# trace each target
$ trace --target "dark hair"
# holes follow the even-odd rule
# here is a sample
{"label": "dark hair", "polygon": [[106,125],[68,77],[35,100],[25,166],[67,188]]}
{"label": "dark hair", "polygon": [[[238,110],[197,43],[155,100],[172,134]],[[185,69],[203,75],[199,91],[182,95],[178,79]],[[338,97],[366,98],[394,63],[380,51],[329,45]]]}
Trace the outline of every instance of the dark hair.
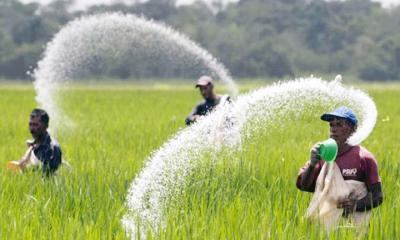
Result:
{"label": "dark hair", "polygon": [[49,117],[48,113],[44,110],[42,109],[37,108],[33,109],[30,115],[31,119],[32,118],[40,117],[40,121],[44,124],[45,124],[46,127],[48,127],[49,121]]}

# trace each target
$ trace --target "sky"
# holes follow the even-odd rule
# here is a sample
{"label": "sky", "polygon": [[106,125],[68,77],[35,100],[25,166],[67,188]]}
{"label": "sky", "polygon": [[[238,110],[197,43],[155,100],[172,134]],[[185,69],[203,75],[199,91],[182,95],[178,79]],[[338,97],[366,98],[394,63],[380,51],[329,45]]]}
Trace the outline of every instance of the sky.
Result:
{"label": "sky", "polygon": [[[134,2],[133,0],[75,0],[75,5],[72,9],[80,10],[84,9],[89,6],[99,4],[110,4],[119,2],[120,3],[124,3],[128,4]],[[372,1],[379,2],[385,7],[388,7],[396,5],[400,5],[400,0],[374,0]],[[38,2],[44,4],[46,4],[54,0],[19,0],[24,3],[34,2]],[[180,5],[189,4],[195,1],[193,0],[179,0],[176,2]],[[239,0],[221,0],[221,1],[226,3],[231,2],[236,2]],[[214,0],[212,0],[203,0],[206,2],[210,2]],[[144,1],[146,0],[141,0]]]}

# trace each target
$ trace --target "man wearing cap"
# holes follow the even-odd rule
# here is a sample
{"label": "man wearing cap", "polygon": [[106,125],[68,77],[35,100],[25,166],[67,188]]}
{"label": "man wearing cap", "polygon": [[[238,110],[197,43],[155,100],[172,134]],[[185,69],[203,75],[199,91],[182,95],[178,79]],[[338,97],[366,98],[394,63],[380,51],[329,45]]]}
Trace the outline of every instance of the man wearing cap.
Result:
{"label": "man wearing cap", "polygon": [[[352,146],[347,143],[347,139],[355,132],[357,128],[358,120],[353,111],[349,107],[342,106],[332,112],[323,114],[321,120],[329,122],[330,130],[330,137],[336,141],[338,146],[338,152],[335,162],[340,170],[344,180],[353,180],[365,183],[366,188],[368,193],[364,198],[357,200],[350,196],[338,202],[337,207],[344,209],[344,217],[355,211],[360,212],[365,212],[380,205],[383,201],[381,181],[378,171],[377,162],[372,154],[366,149],[359,145]],[[318,176],[324,164],[319,155],[319,144],[317,143],[311,148],[310,159],[300,171],[297,180],[296,185],[300,190],[314,193]]]}
{"label": "man wearing cap", "polygon": [[229,102],[229,96],[220,96],[214,93],[214,86],[212,78],[208,76],[203,76],[198,79],[198,80],[195,86],[195,87],[200,89],[200,93],[204,99],[205,100],[196,105],[190,114],[186,117],[185,121],[186,125],[190,125],[198,120],[200,116],[203,116],[212,111],[218,104],[222,102],[227,101]]}

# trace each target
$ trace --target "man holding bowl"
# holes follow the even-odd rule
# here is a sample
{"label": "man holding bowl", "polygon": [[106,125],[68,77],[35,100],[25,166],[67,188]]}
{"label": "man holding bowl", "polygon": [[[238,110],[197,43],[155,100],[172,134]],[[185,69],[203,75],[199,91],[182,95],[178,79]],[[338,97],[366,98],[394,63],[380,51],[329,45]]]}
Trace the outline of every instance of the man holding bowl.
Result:
{"label": "man holding bowl", "polygon": [[[359,145],[352,146],[347,143],[347,139],[355,132],[357,128],[358,120],[352,109],[345,106],[341,106],[332,112],[326,113],[321,116],[321,120],[329,122],[330,130],[330,137],[337,142],[337,156],[335,162],[328,164],[320,158],[320,143],[315,144],[311,149],[310,155],[310,159],[300,171],[298,175],[296,184],[297,188],[303,191],[312,192],[316,191],[316,187],[324,188],[327,182],[323,179],[319,180],[320,173],[324,170],[325,177],[330,176],[322,166],[332,164],[337,170],[337,174],[345,186],[350,180],[366,188],[365,195],[356,197],[352,194],[339,198],[336,203],[338,209],[343,209],[343,216],[347,217],[352,214],[358,212],[368,212],[372,209],[380,205],[383,201],[381,180],[378,171],[377,162],[372,154],[366,149]],[[338,192],[343,191],[338,184],[332,184],[332,187],[340,188],[335,190]],[[330,191],[328,188],[325,193]]]}

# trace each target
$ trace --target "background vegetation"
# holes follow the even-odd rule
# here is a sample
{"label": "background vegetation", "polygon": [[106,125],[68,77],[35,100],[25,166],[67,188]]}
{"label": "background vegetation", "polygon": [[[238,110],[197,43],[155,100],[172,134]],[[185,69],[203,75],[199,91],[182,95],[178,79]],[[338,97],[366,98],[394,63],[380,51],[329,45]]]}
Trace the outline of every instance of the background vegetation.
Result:
{"label": "background vegetation", "polygon": [[[212,8],[199,1],[192,5],[176,7],[175,0],[153,0],[128,6],[120,4],[108,6],[95,6],[85,11],[68,11],[73,1],[69,0],[58,0],[47,6],[41,6],[34,3],[25,5],[15,0],[0,0],[0,77],[16,79],[29,79],[27,72],[33,69],[42,55],[46,44],[68,21],[83,15],[109,11],[117,11],[136,14],[165,23],[186,34],[222,61],[235,77],[294,77],[306,74],[326,74],[333,73],[350,74],[364,80],[385,81],[400,79],[400,8],[383,9],[379,4],[364,0],[331,1],[315,0],[242,0],[224,7],[216,2]],[[122,66],[110,64],[105,67],[103,75],[119,78],[163,77],[163,69],[153,69],[150,63],[135,64],[134,59]]]}

